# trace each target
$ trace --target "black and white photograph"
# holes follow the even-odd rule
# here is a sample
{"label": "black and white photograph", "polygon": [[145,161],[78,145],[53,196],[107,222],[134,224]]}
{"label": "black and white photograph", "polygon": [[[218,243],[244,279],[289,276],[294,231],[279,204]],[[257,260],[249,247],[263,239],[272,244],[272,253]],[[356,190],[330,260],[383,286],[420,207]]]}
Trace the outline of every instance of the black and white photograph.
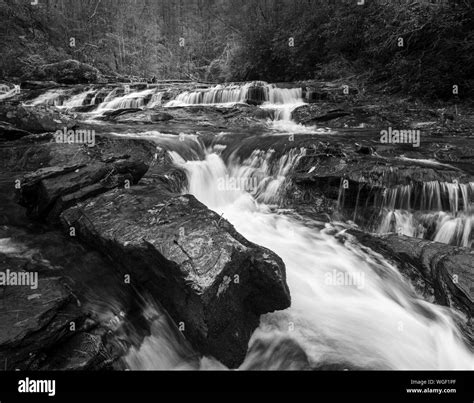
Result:
{"label": "black and white photograph", "polygon": [[297,392],[310,392],[316,401],[336,401],[337,396],[358,400],[430,401],[473,402],[474,391],[474,0],[0,0],[0,402],[98,400],[145,401],[151,393],[191,394],[196,397],[220,393],[222,398],[255,388],[264,393]]}

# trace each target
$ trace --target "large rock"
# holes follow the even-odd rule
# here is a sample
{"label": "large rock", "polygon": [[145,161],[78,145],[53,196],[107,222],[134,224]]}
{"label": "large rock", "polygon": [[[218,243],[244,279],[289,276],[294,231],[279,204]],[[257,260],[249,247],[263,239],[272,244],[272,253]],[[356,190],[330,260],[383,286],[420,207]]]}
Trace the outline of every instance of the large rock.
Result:
{"label": "large rock", "polygon": [[7,102],[0,105],[0,121],[7,122],[10,126],[10,131],[13,127],[19,130],[34,133],[52,132],[58,130],[69,129],[75,126],[76,122],[74,120],[67,116],[50,107],[44,106],[39,106],[35,107],[29,106],[25,106],[14,103]]}
{"label": "large rock", "polygon": [[323,100],[341,101],[345,101],[349,96],[352,97],[358,93],[356,88],[349,84],[342,84],[337,82],[312,81],[300,82],[303,87],[303,96],[306,101],[311,103]]}
{"label": "large rock", "polygon": [[[428,287],[433,289],[433,298],[436,303],[456,308],[466,313],[469,319],[474,315],[474,250],[467,248],[457,247],[431,241],[392,234],[377,236],[365,234],[357,231],[350,231],[359,241],[392,260],[395,260],[402,273],[415,284],[423,284],[423,289],[417,290],[424,294],[428,292]],[[420,276],[423,281],[419,281]]]}
{"label": "large rock", "polygon": [[236,367],[244,360],[250,336],[259,323],[259,316],[264,313],[287,308],[290,304],[290,297],[285,277],[285,267],[280,258],[270,251],[248,241],[235,231],[232,225],[191,196],[174,194],[156,184],[150,185],[139,185],[128,190],[118,189],[103,194],[62,212],[61,219],[68,231],[72,226],[82,241],[108,254],[119,264],[123,274],[128,274],[133,285],[147,288],[165,308],[186,337],[201,353],[212,355],[228,366]]}
{"label": "large rock", "polygon": [[37,67],[31,74],[30,79],[42,81],[54,81],[63,84],[70,84],[93,83],[98,82],[101,77],[99,70],[92,66],[78,61],[70,59]]}
{"label": "large rock", "polygon": [[158,122],[171,120],[174,118],[173,115],[170,114],[165,112],[157,112],[150,115],[150,118],[152,122]]}
{"label": "large rock", "polygon": [[253,83],[255,84],[249,88],[248,87],[247,97],[245,101],[247,104],[256,106],[261,104],[267,100],[267,98],[266,87],[257,83]]}

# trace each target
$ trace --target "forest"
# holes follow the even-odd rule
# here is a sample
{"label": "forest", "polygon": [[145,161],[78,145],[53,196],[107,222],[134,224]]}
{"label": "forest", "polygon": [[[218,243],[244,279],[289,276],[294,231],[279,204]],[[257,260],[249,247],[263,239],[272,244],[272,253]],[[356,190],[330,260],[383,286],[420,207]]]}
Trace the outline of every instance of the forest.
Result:
{"label": "forest", "polygon": [[0,40],[0,76],[18,80],[34,78],[38,67],[62,60],[73,59],[92,65],[106,75],[164,79],[187,79],[218,83],[257,80],[276,82],[315,79],[336,79],[356,76],[360,81],[381,86],[385,92],[410,94],[420,98],[449,99],[452,95],[452,85],[458,85],[458,97],[465,100],[472,97],[474,85],[474,6],[472,0],[443,1],[327,0],[115,0],[0,0],[0,13],[2,21]]}

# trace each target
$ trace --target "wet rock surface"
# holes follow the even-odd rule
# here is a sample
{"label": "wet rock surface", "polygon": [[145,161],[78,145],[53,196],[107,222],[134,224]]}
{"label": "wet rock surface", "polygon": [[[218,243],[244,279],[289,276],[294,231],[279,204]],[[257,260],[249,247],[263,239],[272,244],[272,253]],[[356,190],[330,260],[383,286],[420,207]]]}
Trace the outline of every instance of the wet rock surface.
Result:
{"label": "wet rock surface", "polygon": [[[68,129],[73,127],[77,124],[72,118],[46,106],[38,107],[29,107],[17,104],[16,102],[8,102],[0,104],[0,121],[6,122],[18,130],[34,133],[39,133],[50,132],[58,130]],[[10,132],[14,129],[6,127],[2,130],[9,130]]]}
{"label": "wet rock surface", "polygon": [[27,80],[46,81],[51,81],[64,84],[76,84],[97,82],[101,77],[99,70],[90,65],[71,59],[49,64],[42,65],[33,70],[25,79]]}
{"label": "wet rock surface", "polygon": [[116,262],[121,262],[123,274],[129,273],[134,284],[145,286],[163,305],[178,325],[182,322],[185,326],[184,335],[204,353],[212,355],[231,367],[238,366],[245,356],[248,341],[252,332],[258,324],[259,315],[271,311],[288,307],[291,301],[285,279],[284,263],[273,253],[249,242],[239,235],[228,222],[209,210],[192,196],[171,194],[154,186],[137,186],[127,191],[116,190],[97,197],[64,212],[61,217],[66,228],[74,227],[83,241],[110,254]]}
{"label": "wet rock surface", "polygon": [[72,370],[112,368],[129,347],[119,341],[128,332],[127,340],[140,340],[148,333],[146,328],[125,329],[124,317],[133,315],[139,297],[124,288],[112,264],[95,252],[86,250],[78,243],[54,230],[27,231],[18,227],[4,226],[0,229],[0,241],[2,248],[0,255],[0,272],[13,273],[19,277],[33,279],[27,283],[0,286],[1,301],[0,310],[0,361],[3,369],[10,370],[68,369]]}

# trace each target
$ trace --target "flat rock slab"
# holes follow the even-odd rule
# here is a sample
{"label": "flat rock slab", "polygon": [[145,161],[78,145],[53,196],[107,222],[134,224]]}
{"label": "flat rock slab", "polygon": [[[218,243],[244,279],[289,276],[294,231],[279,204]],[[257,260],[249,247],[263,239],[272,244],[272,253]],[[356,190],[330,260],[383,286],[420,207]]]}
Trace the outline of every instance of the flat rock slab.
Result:
{"label": "flat rock slab", "polygon": [[62,212],[61,219],[66,228],[74,227],[79,239],[106,253],[119,263],[125,279],[129,275],[131,284],[148,290],[166,309],[185,336],[204,354],[212,355],[230,367],[236,367],[244,360],[250,335],[258,325],[260,314],[287,308],[290,304],[290,296],[286,282],[285,267],[281,259],[271,251],[250,242],[236,232],[232,225],[190,195],[179,195],[171,193],[159,185],[154,184],[110,191]]}

